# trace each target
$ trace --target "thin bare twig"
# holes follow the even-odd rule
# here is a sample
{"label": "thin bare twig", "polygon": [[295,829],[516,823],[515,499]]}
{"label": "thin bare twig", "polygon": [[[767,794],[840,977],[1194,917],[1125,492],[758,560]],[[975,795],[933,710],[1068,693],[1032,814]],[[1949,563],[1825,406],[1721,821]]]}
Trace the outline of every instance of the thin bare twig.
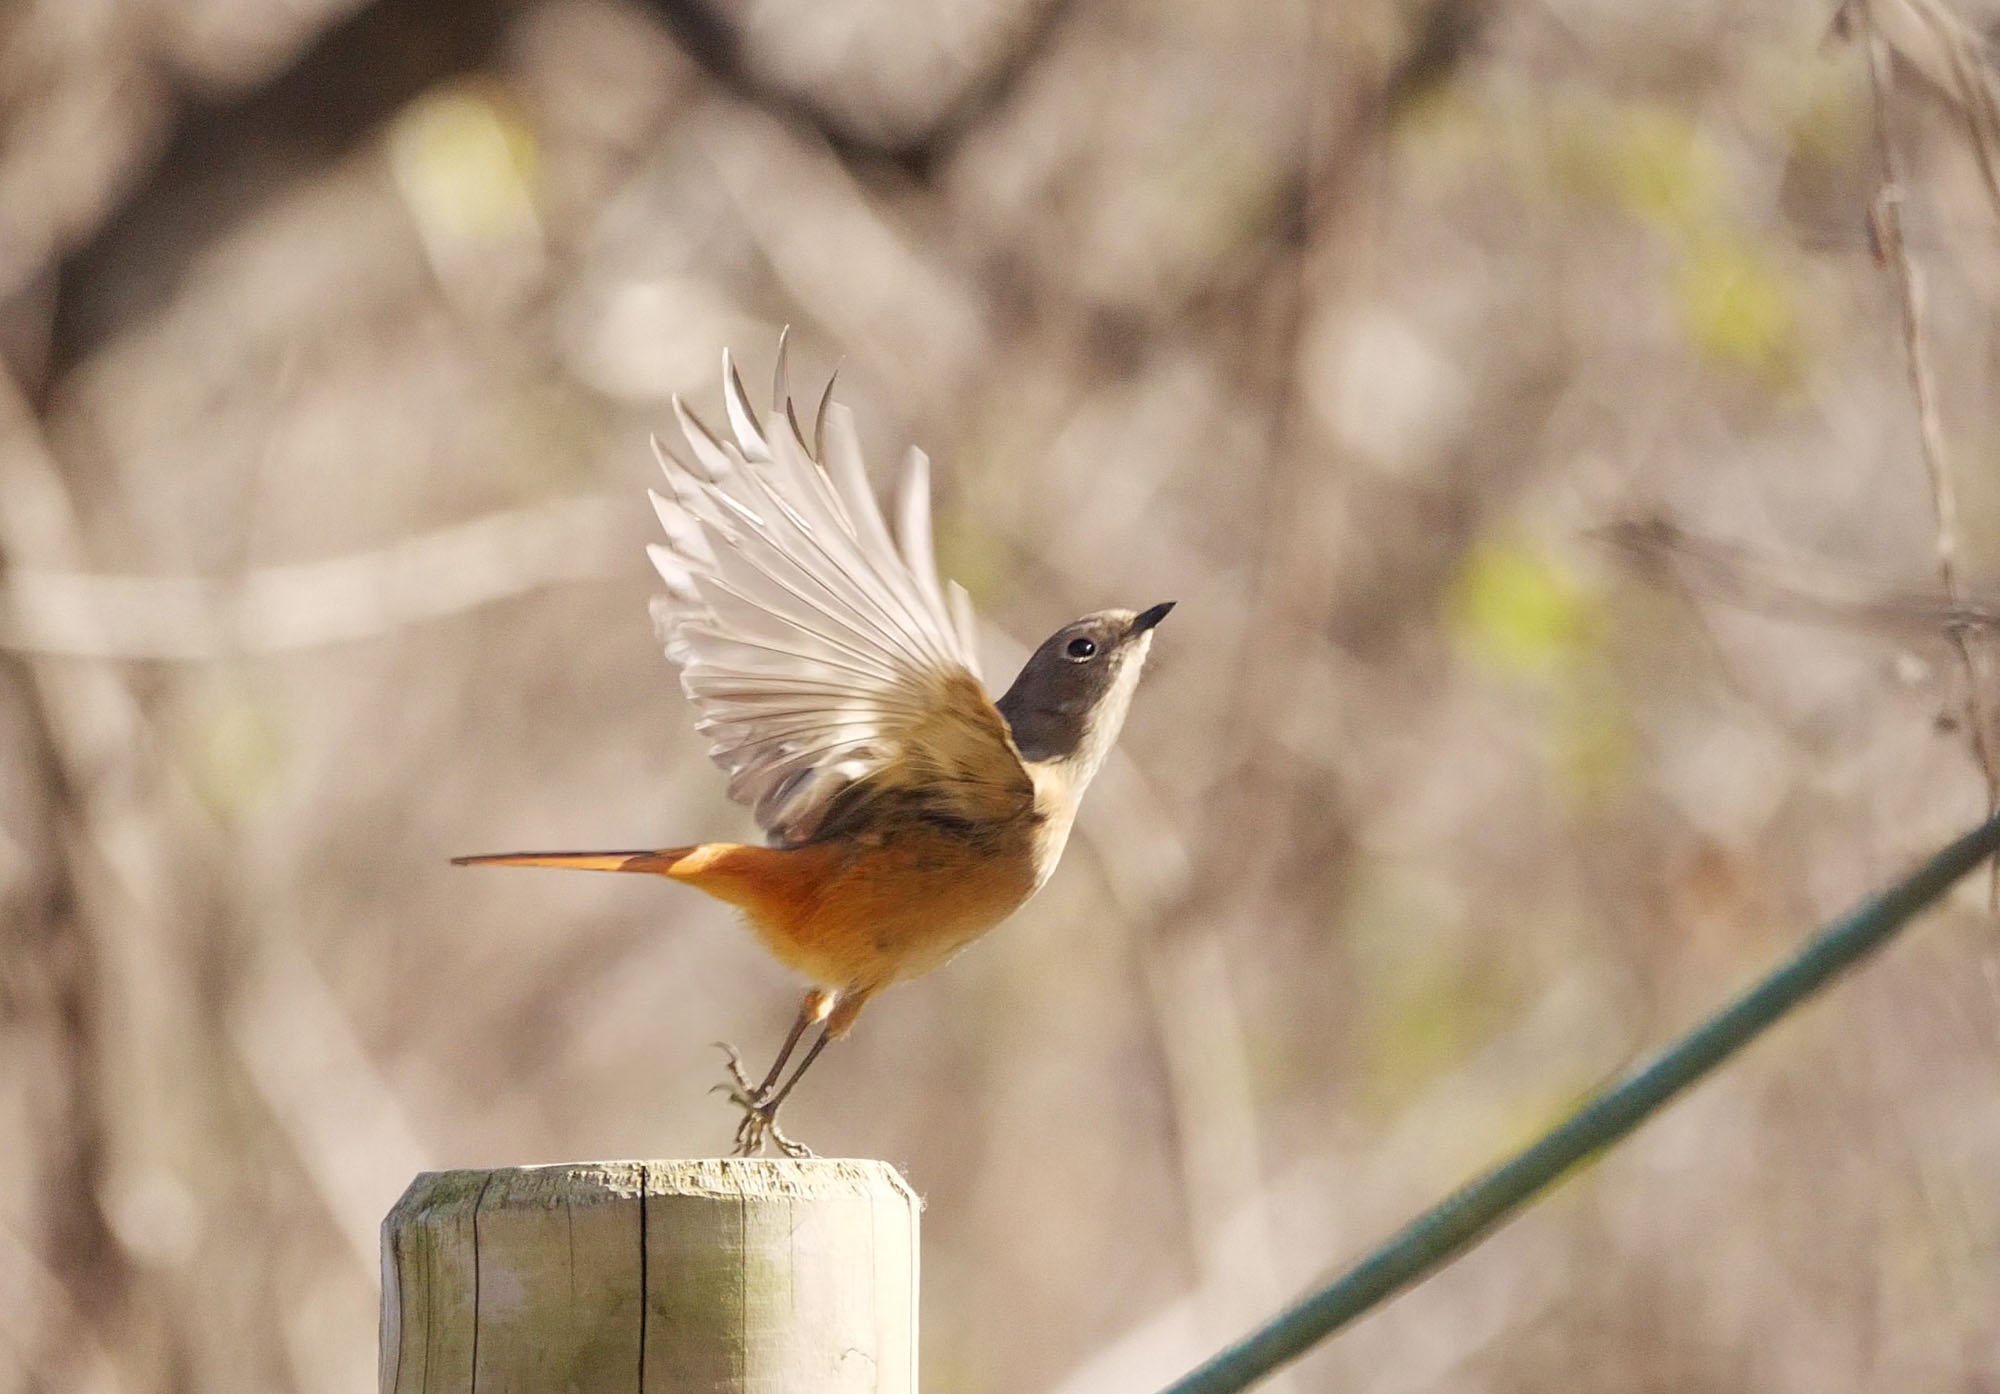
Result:
{"label": "thin bare twig", "polygon": [[[1905,243],[1902,218],[1903,184],[1897,150],[1889,124],[1889,94],[1893,83],[1889,47],[1876,26],[1873,0],[1855,0],[1867,56],[1881,184],[1871,215],[1877,242],[1892,273],[1901,312],[1908,375],[1918,417],[1921,446],[1937,519],[1935,559],[1947,600],[1954,608],[1964,602],[1956,554],[1957,504],[1924,329],[1924,284]],[[1988,813],[2000,807],[2000,768],[1996,768],[1987,721],[1989,706],[1966,631],[1955,624],[1946,630],[1966,681],[1965,707],[1971,750],[1985,781]],[[2000,912],[2000,863],[1996,863],[1989,884],[1989,907]]]}
{"label": "thin bare twig", "polygon": [[1637,569],[1654,576],[1668,575],[1730,605],[1786,619],[1851,630],[1877,633],[1905,643],[1955,634],[2000,636],[2000,599],[1989,593],[1967,592],[1954,602],[1939,592],[1907,590],[1832,571],[1824,565],[1760,554],[1732,543],[1688,533],[1669,520],[1652,518],[1615,523],[1593,534]]}
{"label": "thin bare twig", "polygon": [[[1962,121],[1985,193],[1996,212],[2000,212],[2000,99],[1987,66],[1985,40],[1944,0],[1877,0],[1867,17],[1867,31],[1886,45],[1902,67],[1954,111]],[[1835,32],[1843,37],[1853,37],[1861,0],[1850,0],[1835,19]]]}

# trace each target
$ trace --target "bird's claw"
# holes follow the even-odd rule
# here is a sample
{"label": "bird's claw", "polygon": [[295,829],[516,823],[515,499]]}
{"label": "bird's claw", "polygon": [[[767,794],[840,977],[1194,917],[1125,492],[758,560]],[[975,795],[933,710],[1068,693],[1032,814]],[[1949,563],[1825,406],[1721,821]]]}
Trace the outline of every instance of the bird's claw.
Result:
{"label": "bird's claw", "polygon": [[761,1154],[767,1143],[774,1144],[784,1156],[794,1159],[810,1159],[817,1156],[809,1147],[789,1137],[776,1123],[776,1109],[767,1104],[758,1105],[739,1099],[745,1109],[745,1116],[736,1133],[734,1155],[747,1158]]}
{"label": "bird's claw", "polygon": [[724,1051],[729,1080],[711,1087],[710,1093],[722,1093],[745,1113],[735,1135],[733,1156],[746,1158],[761,1155],[767,1143],[774,1144],[784,1156],[794,1159],[810,1159],[816,1155],[809,1147],[789,1137],[776,1123],[777,1102],[767,1096],[770,1091],[753,1087],[742,1070],[739,1053],[727,1043],[717,1042],[717,1047]]}
{"label": "bird's claw", "polygon": [[[717,1041],[712,1044],[725,1054],[725,1065],[733,1083],[735,1092],[747,1095],[754,1092],[742,1068],[740,1053],[729,1042]],[[730,1086],[720,1085],[710,1091],[717,1092]]]}

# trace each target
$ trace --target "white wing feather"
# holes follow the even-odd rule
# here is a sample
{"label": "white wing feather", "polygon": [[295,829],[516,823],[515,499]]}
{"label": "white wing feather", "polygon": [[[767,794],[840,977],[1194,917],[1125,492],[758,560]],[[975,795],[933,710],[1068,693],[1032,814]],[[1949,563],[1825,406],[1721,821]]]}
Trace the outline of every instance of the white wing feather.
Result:
{"label": "white wing feather", "polygon": [[931,539],[928,459],[913,449],[898,494],[894,541],[869,486],[852,417],[840,404],[822,404],[815,431],[819,459],[805,440],[786,392],[781,339],[776,406],[769,420],[757,417],[728,353],[724,355],[725,405],[735,440],[719,439],[676,398],[673,405],[693,459],[686,464],[653,443],[673,496],[650,495],[667,539],[647,549],[668,590],[654,605],[655,616],[716,762],[729,774],[729,790],[781,844],[807,839],[836,793],[898,757],[899,735],[924,721],[955,674],[977,675],[970,604],[954,584],[948,601],[936,573]]}

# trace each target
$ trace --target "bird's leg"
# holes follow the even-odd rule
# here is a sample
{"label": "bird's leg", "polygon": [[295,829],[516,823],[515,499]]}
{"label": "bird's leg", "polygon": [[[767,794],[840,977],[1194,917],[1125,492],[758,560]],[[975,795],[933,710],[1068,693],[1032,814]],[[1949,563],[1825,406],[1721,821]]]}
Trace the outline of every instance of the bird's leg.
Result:
{"label": "bird's leg", "polygon": [[775,1086],[785,1065],[808,1027],[827,1015],[829,996],[815,988],[807,993],[796,1018],[783,1042],[775,1060],[762,1082],[753,1088],[743,1072],[739,1052],[728,1042],[715,1043],[726,1055],[726,1066],[734,1087],[731,1091],[732,1100],[739,1094],[753,1102],[767,1097]]}
{"label": "bird's leg", "polygon": [[[746,1112],[736,1136],[736,1156],[752,1156],[761,1151],[767,1140],[775,1143],[787,1157],[806,1158],[814,1155],[809,1149],[786,1136],[776,1125],[777,1110],[829,1043],[846,1035],[875,988],[843,988],[837,995],[814,990],[802,1005],[800,1019],[778,1063],[756,1091],[735,1091],[731,1096]],[[782,1064],[807,1024],[823,1020],[822,1029],[788,1079],[774,1089]],[[733,1072],[740,1083],[744,1078],[738,1070]]]}
{"label": "bird's leg", "polygon": [[[765,1078],[753,1088],[742,1069],[740,1057],[731,1045],[717,1042],[724,1051],[731,1083],[719,1086],[746,1113],[735,1137],[735,1156],[752,1156],[761,1151],[767,1137],[778,1144],[787,1156],[809,1156],[811,1152],[788,1138],[774,1126],[777,1104],[803,1071],[803,1064],[783,1090],[777,1088],[782,1072],[808,1027],[825,1019],[834,1005],[833,995],[816,988],[806,993],[798,1014]],[[807,1063],[825,1045],[825,1032],[807,1055]]]}

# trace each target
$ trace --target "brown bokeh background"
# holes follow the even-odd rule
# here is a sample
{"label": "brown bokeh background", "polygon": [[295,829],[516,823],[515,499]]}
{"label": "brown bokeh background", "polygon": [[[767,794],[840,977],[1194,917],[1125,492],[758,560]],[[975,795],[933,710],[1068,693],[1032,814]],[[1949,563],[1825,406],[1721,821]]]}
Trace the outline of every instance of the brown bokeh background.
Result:
{"label": "brown bokeh background", "polygon": [[[677,391],[714,416],[725,343],[761,382],[786,322],[807,393],[836,363],[879,472],[913,441],[937,460],[940,557],[990,621],[989,674],[1081,611],[1177,599],[1121,747],[1055,880],[1016,920],[934,977],[880,999],[797,1099],[791,1122],[821,1151],[891,1158],[926,1197],[924,1382],[935,1391],[1143,1391],[1258,1318],[1693,1020],[1822,920],[1981,813],[1964,667],[1937,623],[1937,533],[1890,254],[1869,231],[1881,170],[1866,48],[1824,3],[1387,0],[1249,5],[1212,0],[16,0],[0,23],[0,1390],[355,1393],[373,1386],[376,1221],[419,1168],[715,1152],[729,1137],[714,1039],[763,1058],[789,1020],[794,989],[717,904],[650,880],[453,871],[452,853],[743,836],[648,624],[648,439]],[[1303,1362],[1274,1389],[1976,1391],[2000,1382],[2000,944],[1977,887],[1477,1253]],[[1892,87],[1884,97],[1968,596],[2000,577],[2000,256],[1975,59],[1995,6],[1878,1]]]}

